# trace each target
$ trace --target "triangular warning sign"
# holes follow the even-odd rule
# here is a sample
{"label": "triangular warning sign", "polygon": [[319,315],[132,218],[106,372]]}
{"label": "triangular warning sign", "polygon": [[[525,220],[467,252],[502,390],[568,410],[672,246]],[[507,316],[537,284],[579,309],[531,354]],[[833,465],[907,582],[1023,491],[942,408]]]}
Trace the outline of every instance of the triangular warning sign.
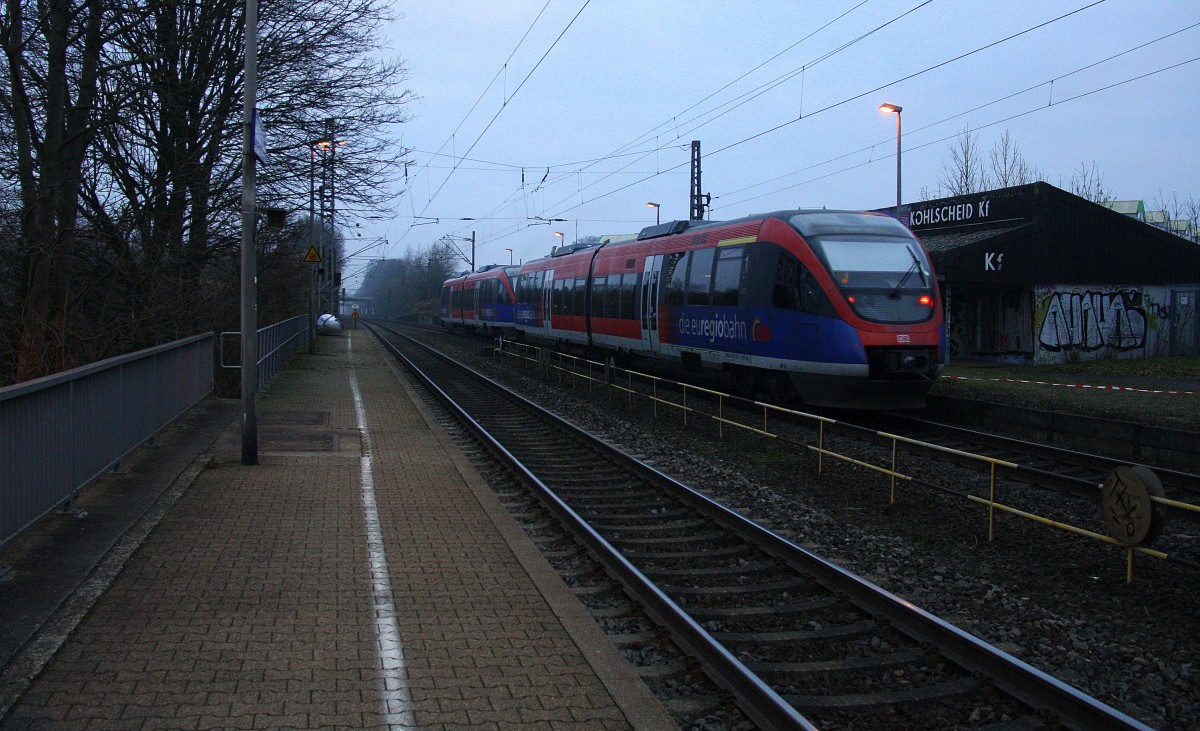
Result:
{"label": "triangular warning sign", "polygon": [[318,264],[322,263],[322,259],[315,246],[310,246],[303,260],[303,263],[308,264]]}

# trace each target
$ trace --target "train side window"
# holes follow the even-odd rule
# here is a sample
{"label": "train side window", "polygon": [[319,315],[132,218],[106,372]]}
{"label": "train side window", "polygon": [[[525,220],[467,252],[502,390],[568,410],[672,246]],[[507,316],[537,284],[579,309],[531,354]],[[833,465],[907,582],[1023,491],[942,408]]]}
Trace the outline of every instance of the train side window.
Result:
{"label": "train side window", "polygon": [[800,292],[801,308],[805,312],[831,317],[837,317],[836,312],[813,274],[807,268],[800,264],[802,271],[800,285]]}
{"label": "train side window", "polygon": [[606,293],[608,288],[607,277],[601,276],[599,277],[594,277],[592,281],[591,300],[591,312],[593,317],[608,317],[606,302]]}
{"label": "train side window", "polygon": [[664,288],[663,300],[664,304],[679,305],[685,304],[686,280],[687,264],[690,257],[686,251],[669,255],[664,259],[662,281],[667,284]]}
{"label": "train side window", "polygon": [[549,278],[545,270],[535,273],[530,283],[530,289],[531,300],[540,304],[545,302],[546,289],[551,286]]}
{"label": "train side window", "polygon": [[814,275],[799,261],[794,256],[782,252],[778,259],[772,306],[830,317],[837,317],[836,312],[821,288]]}
{"label": "train side window", "polygon": [[552,301],[552,314],[559,315],[564,314],[564,288],[565,280],[555,280],[552,284],[553,288]]}
{"label": "train side window", "polygon": [[694,250],[691,255],[691,261],[688,274],[687,305],[702,305],[706,306],[710,304],[710,294],[712,287],[713,270],[716,248]]}
{"label": "train side window", "polygon": [[579,316],[583,316],[586,305],[586,279],[577,278],[572,281],[569,314]]}
{"label": "train side window", "polygon": [[772,305],[777,308],[800,311],[801,307],[799,286],[803,268],[800,262],[791,255],[785,252],[779,255],[777,262]]}
{"label": "train side window", "polygon": [[636,305],[636,298],[641,274],[634,272],[623,273],[619,299],[619,312],[618,317],[628,320],[637,320]]}
{"label": "train side window", "polygon": [[718,306],[737,306],[739,302],[739,293],[744,255],[744,248],[740,246],[720,247],[713,280],[713,305]]}
{"label": "train side window", "polygon": [[516,285],[515,290],[518,302],[529,302],[533,299],[531,291],[531,275],[519,275],[516,279]]}

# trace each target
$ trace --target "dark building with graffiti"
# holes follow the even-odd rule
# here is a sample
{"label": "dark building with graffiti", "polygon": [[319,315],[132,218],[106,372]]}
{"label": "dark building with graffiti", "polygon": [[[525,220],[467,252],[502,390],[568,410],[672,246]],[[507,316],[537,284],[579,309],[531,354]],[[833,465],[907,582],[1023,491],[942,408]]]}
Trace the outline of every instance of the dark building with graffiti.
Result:
{"label": "dark building with graffiti", "polygon": [[1200,245],[1042,182],[965,196],[909,204],[903,211],[904,218],[929,251],[945,294],[952,356],[1055,362],[1073,359],[1199,354],[1198,300],[1200,296]]}

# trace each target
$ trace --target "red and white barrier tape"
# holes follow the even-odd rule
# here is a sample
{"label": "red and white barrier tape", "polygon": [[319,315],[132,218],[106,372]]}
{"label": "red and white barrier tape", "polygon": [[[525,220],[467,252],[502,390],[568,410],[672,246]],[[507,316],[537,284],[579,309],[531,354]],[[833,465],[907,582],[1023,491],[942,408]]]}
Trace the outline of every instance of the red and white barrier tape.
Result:
{"label": "red and white barrier tape", "polygon": [[1153,389],[1118,386],[1060,383],[1044,381],[1004,378],[975,378],[960,376],[953,376],[943,375],[939,378],[954,380],[993,382],[1003,382],[1038,385],[1043,385],[1091,390],[1096,390],[1178,395],[1200,395],[1200,391],[1161,389]]}

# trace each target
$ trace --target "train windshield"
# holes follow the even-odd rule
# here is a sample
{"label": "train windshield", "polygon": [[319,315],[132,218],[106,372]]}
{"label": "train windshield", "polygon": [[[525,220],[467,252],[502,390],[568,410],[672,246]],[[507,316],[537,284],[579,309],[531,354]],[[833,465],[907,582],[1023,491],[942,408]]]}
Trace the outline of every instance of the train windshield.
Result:
{"label": "train windshield", "polygon": [[831,272],[840,285],[849,285],[859,287],[887,287],[925,289],[929,288],[930,274],[925,257],[915,242],[844,239],[825,237],[819,243]]}
{"label": "train windshield", "polygon": [[850,305],[864,319],[880,322],[919,322],[927,320],[934,315],[934,279],[924,251],[915,239],[892,239],[846,236],[824,236],[810,242],[828,267],[832,277]]}

